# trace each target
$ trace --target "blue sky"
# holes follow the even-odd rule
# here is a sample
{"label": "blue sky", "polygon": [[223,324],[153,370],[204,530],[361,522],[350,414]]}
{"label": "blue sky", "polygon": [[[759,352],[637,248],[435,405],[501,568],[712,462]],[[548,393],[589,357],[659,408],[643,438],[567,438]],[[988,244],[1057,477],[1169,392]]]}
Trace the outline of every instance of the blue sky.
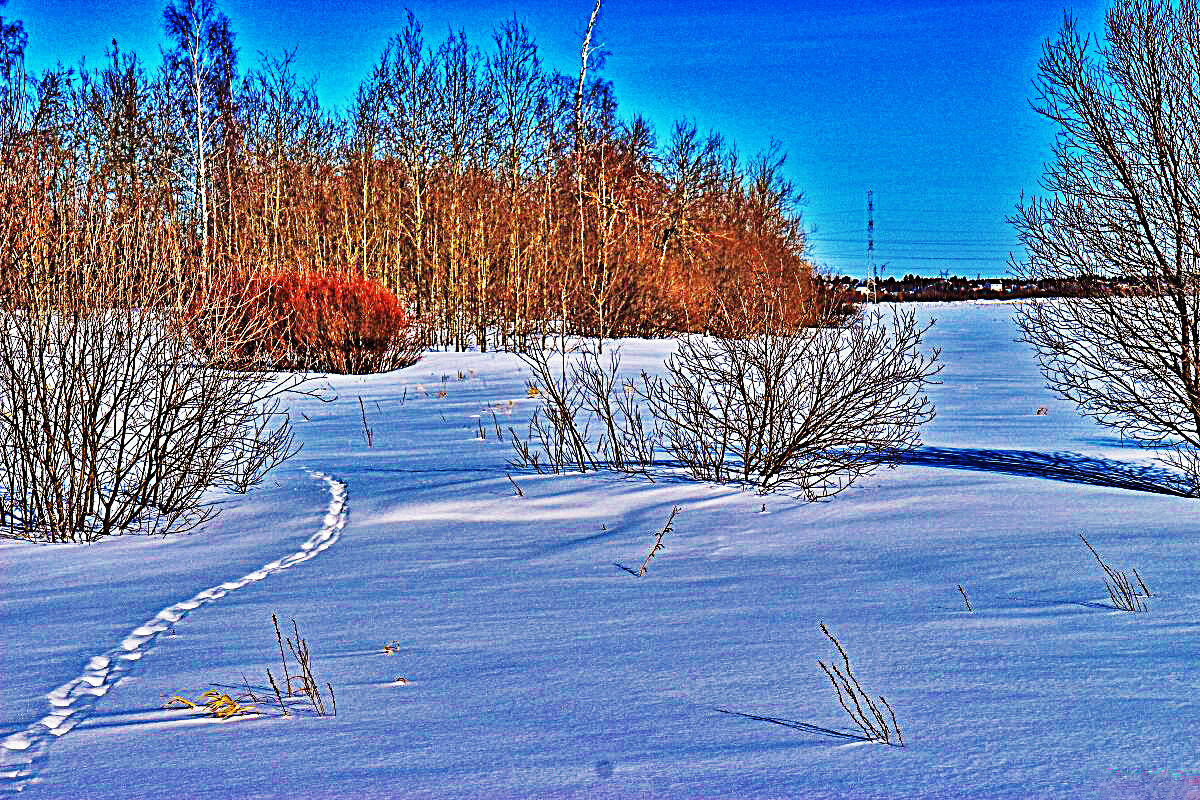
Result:
{"label": "blue sky", "polygon": [[[1017,242],[1005,219],[1022,193],[1034,194],[1055,133],[1027,105],[1043,42],[1055,36],[1069,7],[1085,31],[1102,31],[1104,3],[1049,1],[771,2],[749,3],[605,0],[595,38],[609,53],[603,74],[614,84],[622,113],[645,115],[665,138],[674,119],[686,117],[735,141],[747,156],[778,138],[788,154],[787,173],[806,197],[803,209],[815,263],[832,272],[863,276],[866,258],[866,192],[875,192],[876,259],[888,275],[949,273],[1001,275]],[[430,40],[440,40],[450,27],[465,29],[472,42],[486,49],[495,24],[515,14],[534,34],[546,62],[566,72],[577,71],[579,42],[592,2],[453,0],[402,4],[370,0],[283,0],[271,3],[227,0],[219,3],[239,38],[243,66],[257,60],[257,52],[297,48],[297,70],[317,78],[317,89],[325,105],[345,105],[391,36],[403,28],[407,7],[417,14]],[[99,63],[111,38],[156,65],[161,38],[161,1],[10,0],[0,13],[23,21],[29,37],[28,63],[36,72],[53,64]]]}

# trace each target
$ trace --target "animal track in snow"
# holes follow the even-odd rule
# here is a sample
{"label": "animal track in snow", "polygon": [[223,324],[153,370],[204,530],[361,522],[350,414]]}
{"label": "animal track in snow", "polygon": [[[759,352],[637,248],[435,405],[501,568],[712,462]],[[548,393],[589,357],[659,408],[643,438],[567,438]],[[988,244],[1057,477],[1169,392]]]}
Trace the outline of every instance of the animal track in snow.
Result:
{"label": "animal track in snow", "polygon": [[151,619],[134,628],[115,648],[89,659],[82,674],[47,694],[50,713],[0,742],[0,794],[20,791],[36,777],[38,765],[43,761],[52,742],[68,733],[86,718],[98,699],[106,695],[150,649],[157,637],[197,608],[220,599],[230,592],[263,579],[270,575],[311,559],[330,547],[339,539],[348,519],[347,485],[330,476],[314,471],[311,476],[327,483],[331,497],[321,529],[307,540],[298,551],[270,562],[239,579],[221,583],[160,611]]}

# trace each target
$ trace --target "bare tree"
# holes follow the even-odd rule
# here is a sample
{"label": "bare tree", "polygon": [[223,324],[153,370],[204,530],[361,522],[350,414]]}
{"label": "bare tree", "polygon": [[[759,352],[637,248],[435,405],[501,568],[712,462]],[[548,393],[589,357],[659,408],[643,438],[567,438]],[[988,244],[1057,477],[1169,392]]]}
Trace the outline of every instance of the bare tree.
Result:
{"label": "bare tree", "polygon": [[528,30],[514,18],[503,23],[493,34],[495,49],[486,64],[488,79],[496,96],[494,105],[497,158],[496,171],[514,196],[536,155],[539,117],[545,113],[546,80],[536,46]]}
{"label": "bare tree", "polygon": [[1021,201],[1013,220],[1029,258],[1012,268],[1027,279],[1067,279],[1091,289],[1081,298],[1031,302],[1017,313],[1024,338],[1034,346],[1050,387],[1092,417],[1142,445],[1164,448],[1162,459],[1188,473],[1200,493],[1200,56],[1200,11],[1196,0],[1118,0],[1107,15],[1104,43],[1080,35],[1069,16],[1057,41],[1045,45],[1034,109],[1058,127],[1053,160],[1044,170],[1045,198]]}
{"label": "bare tree", "polygon": [[[0,15],[0,156],[12,142],[29,112],[29,97],[24,65],[24,55],[27,39],[22,23],[18,20],[6,22]],[[0,0],[0,7],[4,6],[8,0]]]}
{"label": "bare tree", "polygon": [[430,278],[434,268],[428,253],[432,216],[430,212],[430,178],[437,156],[437,122],[434,118],[438,76],[420,24],[410,11],[404,31],[390,39],[373,72],[371,83],[380,133],[378,156],[396,160],[401,178],[396,189],[401,213],[391,220],[392,260],[398,263],[408,262],[409,273],[402,281],[414,287],[417,316],[423,316],[429,311],[433,292]]}
{"label": "bare tree", "polygon": [[689,121],[676,121],[665,155],[662,160],[664,177],[668,183],[667,214],[661,235],[659,263],[664,263],[671,245],[685,252],[701,234],[693,229],[693,214],[705,195],[718,189],[720,181],[720,159],[724,143],[719,134],[710,133],[701,142],[694,123]]}
{"label": "bare tree", "polygon": [[164,56],[164,68],[179,91],[178,100],[184,113],[183,117],[190,129],[188,139],[192,150],[189,168],[195,195],[195,214],[201,237],[202,268],[207,268],[210,248],[212,155],[219,139],[222,111],[227,118],[231,110],[236,54],[228,18],[216,8],[215,0],[175,0],[164,10],[164,28],[175,47]]}

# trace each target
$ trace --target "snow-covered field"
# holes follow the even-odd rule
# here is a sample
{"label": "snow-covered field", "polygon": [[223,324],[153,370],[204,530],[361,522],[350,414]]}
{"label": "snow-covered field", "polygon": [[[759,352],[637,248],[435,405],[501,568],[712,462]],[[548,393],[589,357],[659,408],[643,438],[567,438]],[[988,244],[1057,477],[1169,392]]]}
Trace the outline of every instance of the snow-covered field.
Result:
{"label": "snow-covered field", "polygon": [[[929,341],[942,349],[944,383],[930,390],[939,412],[909,464],[874,474],[832,501],[814,504],[663,476],[655,483],[613,474],[534,475],[507,468],[512,450],[496,438],[491,415],[522,432],[537,401],[526,396],[522,364],[510,354],[429,354],[414,367],[384,376],[335,378],[332,404],[306,399],[293,407],[303,451],[249,495],[225,500],[219,520],[198,533],[165,539],[119,538],[88,547],[0,543],[0,786],[32,798],[693,798],[1200,798],[1200,608],[1198,502],[1173,495],[1173,476],[1045,392],[1028,347],[1016,342],[1011,305],[919,306],[938,320]],[[336,690],[338,715],[320,718],[305,710],[222,721],[162,705],[175,693],[195,697],[215,685],[234,694],[245,681],[267,697],[266,667],[279,672],[272,612],[308,639],[317,676]],[[838,656],[817,625],[838,635],[864,688],[893,704],[907,747],[858,742],[738,714],[854,732],[817,662]],[[1116,569],[1136,568],[1152,592],[1148,614],[1115,611],[1081,532]],[[627,368],[654,368],[665,342],[623,342]],[[675,504],[683,509],[644,578],[617,566],[638,567]],[[374,432],[374,448],[365,446],[359,396]]]}

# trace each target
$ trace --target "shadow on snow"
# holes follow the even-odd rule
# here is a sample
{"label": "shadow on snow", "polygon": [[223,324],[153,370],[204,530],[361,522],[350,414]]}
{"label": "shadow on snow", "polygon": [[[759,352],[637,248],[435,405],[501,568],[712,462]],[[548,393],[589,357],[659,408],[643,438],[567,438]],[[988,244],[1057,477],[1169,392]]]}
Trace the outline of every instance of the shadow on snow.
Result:
{"label": "shadow on snow", "polygon": [[838,739],[865,742],[874,741],[863,735],[840,731],[819,726],[804,722],[797,721],[774,717],[756,715],[720,708],[713,709],[721,713],[733,715],[757,721],[761,721],[799,730],[816,735]]}
{"label": "shadow on snow", "polygon": [[1093,457],[1071,452],[1046,453],[1034,451],[930,447],[921,447],[907,453],[895,454],[895,464],[983,471],[1116,488],[1184,497],[1190,496],[1188,480],[1182,475],[1167,469]]}
{"label": "shadow on snow", "polygon": [[[1089,456],[1072,452],[1047,452],[1012,450],[936,447],[924,446],[911,451],[885,454],[881,459],[889,464],[934,467],[989,472],[1184,497],[1192,496],[1190,483],[1184,475],[1169,469]],[[480,474],[503,475],[511,471],[520,474],[536,474],[532,469],[516,465],[463,464],[452,467],[383,468],[360,467],[358,471],[384,474],[403,473],[415,475],[460,475],[459,484],[468,485]],[[657,461],[645,476],[656,482],[696,482],[686,472],[685,466],[677,460]],[[610,465],[597,462],[588,474],[628,480],[643,477],[636,473],[623,473],[612,469]],[[562,474],[584,474],[567,467]],[[544,474],[553,474],[552,470],[545,468]],[[737,464],[731,462],[730,466],[735,472]]]}

